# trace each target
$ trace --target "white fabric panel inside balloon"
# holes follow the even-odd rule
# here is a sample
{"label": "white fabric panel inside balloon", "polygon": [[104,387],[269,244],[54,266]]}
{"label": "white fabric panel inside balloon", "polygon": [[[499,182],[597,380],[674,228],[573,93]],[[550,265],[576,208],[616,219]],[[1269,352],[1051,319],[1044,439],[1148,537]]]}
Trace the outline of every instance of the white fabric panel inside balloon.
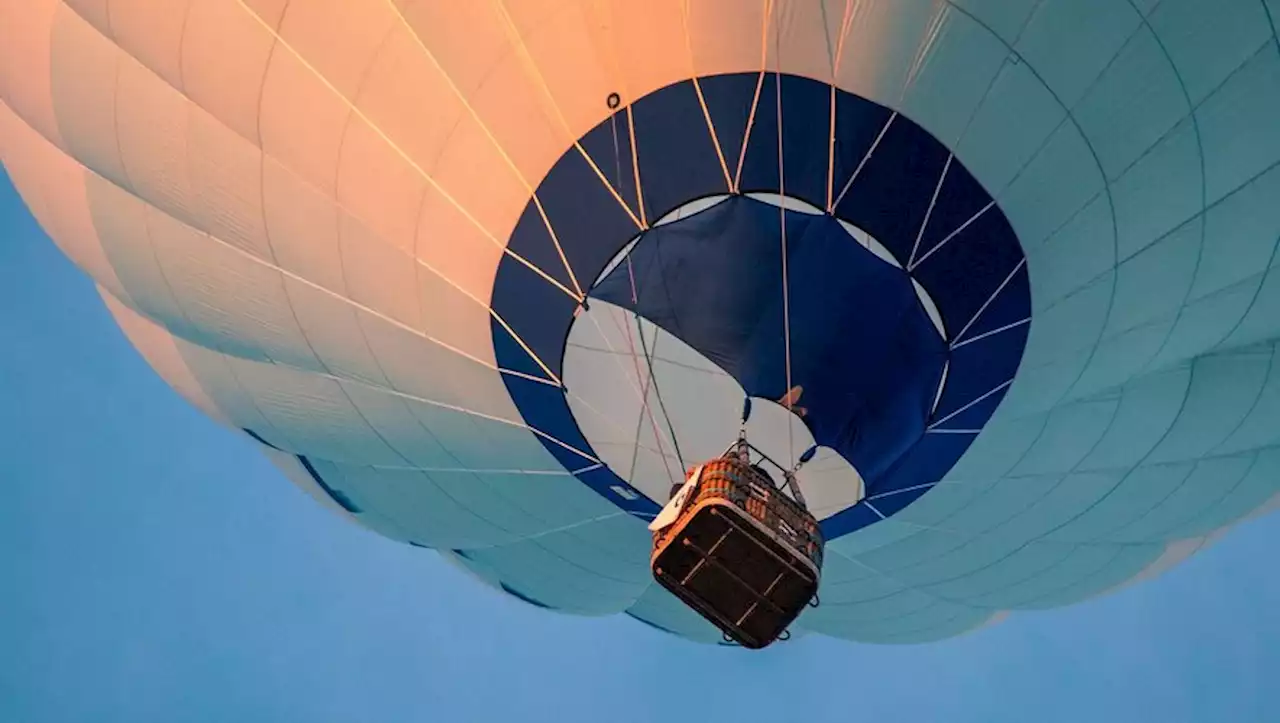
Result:
{"label": "white fabric panel inside balloon", "polygon": [[[528,203],[498,269],[492,298],[494,347],[510,396],[549,452],[586,484],[630,514],[652,519],[693,466],[721,452],[736,437],[743,397],[759,400],[748,430],[752,443],[786,466],[813,444],[820,452],[799,474],[801,487],[829,540],[890,517],[924,493],[954,465],[997,408],[1022,359],[1031,313],[1025,258],[1014,231],[992,198],[948,150],[912,121],[868,100],[836,89],[836,129],[828,132],[832,86],[798,76],[743,73],[700,78],[699,83],[720,146],[709,135],[694,82],[678,82],[621,107],[561,156]],[[580,290],[581,303],[559,287]],[[533,267],[555,278],[551,285]]]}

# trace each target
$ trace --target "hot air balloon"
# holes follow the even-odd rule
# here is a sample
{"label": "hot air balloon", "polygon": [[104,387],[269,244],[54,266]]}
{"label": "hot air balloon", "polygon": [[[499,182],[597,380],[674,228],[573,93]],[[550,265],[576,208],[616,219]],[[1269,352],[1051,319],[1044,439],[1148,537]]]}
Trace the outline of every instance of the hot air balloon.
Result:
{"label": "hot air balloon", "polygon": [[820,585],[790,632],[898,644],[942,639],[997,621],[1008,611],[1065,606],[1170,568],[1241,520],[1277,506],[1280,492],[1280,274],[1274,271],[1280,228],[1280,60],[1274,0],[307,0],[13,0],[0,5],[0,160],[49,237],[94,280],[118,325],[158,374],[208,416],[253,438],[289,479],[335,512],[393,540],[435,550],[485,583],[538,607],[584,615],[624,614],[681,637],[721,643],[724,629],[653,577],[654,521],[690,473],[746,439],[778,492],[813,517],[822,544]]}

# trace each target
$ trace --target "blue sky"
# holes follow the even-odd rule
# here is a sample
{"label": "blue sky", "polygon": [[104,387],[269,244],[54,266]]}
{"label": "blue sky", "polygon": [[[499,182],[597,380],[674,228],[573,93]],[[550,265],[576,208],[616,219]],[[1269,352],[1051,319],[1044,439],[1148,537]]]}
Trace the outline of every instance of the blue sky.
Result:
{"label": "blue sky", "polygon": [[543,721],[597,723],[659,720],[948,722],[1109,721],[1280,721],[1280,633],[1280,515],[1243,525],[1218,545],[1159,579],[1073,608],[1018,615],[990,630],[928,646],[882,647],[811,637],[757,653],[700,646],[665,636],[624,617],[574,618],[536,610],[480,586],[430,553],[392,543],[330,515],[281,478],[244,436],[220,429],[167,389],[123,339],[84,276],[43,235],[4,176],[0,175],[0,620],[0,723],[200,721]]}

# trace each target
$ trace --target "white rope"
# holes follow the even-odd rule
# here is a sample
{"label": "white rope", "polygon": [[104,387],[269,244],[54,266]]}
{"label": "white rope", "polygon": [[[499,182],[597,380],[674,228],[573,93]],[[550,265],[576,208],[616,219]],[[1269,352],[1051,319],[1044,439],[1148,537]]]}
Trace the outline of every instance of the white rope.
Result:
{"label": "white rope", "polygon": [[[649,419],[660,459],[669,482],[674,485],[676,479],[671,469],[663,444],[663,436],[648,402],[649,385],[654,382],[651,370],[646,378],[641,372],[631,326],[624,320],[619,327],[619,333],[624,331],[629,350],[621,353],[614,348],[594,314],[586,310],[586,316],[591,320],[602,340],[617,363],[619,370],[637,395],[641,405],[641,409],[633,441],[633,452],[628,477],[634,477],[640,449],[650,449],[639,440],[645,417]],[[611,124],[615,162],[614,184],[621,189],[621,152],[617,121],[617,109],[612,109]],[[625,249],[623,257],[628,266],[634,306],[636,300],[636,290],[629,249]],[[635,374],[634,382],[621,361],[619,354],[631,357]],[[638,169],[638,163],[635,156],[634,128],[629,128],[634,167]],[[641,197],[637,170],[637,197]],[[613,314],[609,314],[610,318],[617,324]],[[635,323],[640,324],[638,315]],[[596,412],[599,416],[604,417],[602,413]],[[643,201],[640,205],[643,213]]]}
{"label": "white rope", "polygon": [[[594,313],[588,311],[584,314],[592,323],[600,337],[607,347],[621,374],[636,395],[641,404],[641,417],[638,423],[642,423],[646,412],[652,418],[652,412],[648,409],[647,398],[647,386],[643,390],[637,384],[642,382],[637,365],[635,378],[627,370],[621,358],[628,355],[632,360],[634,365],[638,358],[631,340],[631,329],[625,318],[620,322],[616,315],[611,313],[606,314],[617,328],[620,336],[624,336],[627,340],[630,348],[629,353],[625,351],[618,351],[609,340],[608,336]],[[659,454],[665,461],[666,457],[662,447],[661,435],[654,433],[659,447]],[[634,443],[634,447],[639,447],[638,430]]]}
{"label": "white rope", "polygon": [[[781,86],[781,70],[775,72],[775,84],[777,127],[777,148],[778,154],[780,231],[781,253],[785,363],[786,388],[785,397],[788,411],[793,412],[794,402],[791,393],[792,387],[792,365],[790,344],[791,342],[789,316],[789,279],[785,192],[785,168],[783,142],[783,120]],[[792,419],[787,420],[789,464],[795,464],[794,433]],[[779,40],[779,54],[781,49]]]}
{"label": "white rope", "polygon": [[[652,387],[672,441],[672,445],[683,474],[686,468],[684,459],[679,446],[678,438],[662,397],[653,362],[644,337],[643,328],[643,318],[639,315],[638,311],[633,309],[633,317],[642,352],[645,359],[647,375],[647,384],[645,390],[644,404],[648,407],[648,384]],[[629,253],[626,260],[633,301],[633,305],[638,309],[638,292],[635,280],[633,266]],[[654,427],[655,438],[659,435],[656,420],[651,410],[649,415]],[[634,344],[631,340],[630,333],[630,326],[628,326],[628,340],[632,345],[632,352],[634,358]],[[638,373],[638,359],[636,359]],[[664,452],[664,465],[666,459]]]}
{"label": "white rope", "polygon": [[946,179],[954,158],[954,153],[948,155],[925,215],[920,226],[907,263],[909,269],[915,266],[915,258],[919,250],[920,243],[927,228],[941,191]]}

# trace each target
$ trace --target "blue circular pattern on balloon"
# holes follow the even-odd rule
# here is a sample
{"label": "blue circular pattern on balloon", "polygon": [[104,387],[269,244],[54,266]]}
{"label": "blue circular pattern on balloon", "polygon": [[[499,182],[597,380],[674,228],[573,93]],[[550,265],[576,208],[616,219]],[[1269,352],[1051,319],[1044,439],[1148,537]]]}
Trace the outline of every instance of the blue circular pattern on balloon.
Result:
{"label": "blue circular pattern on balloon", "polygon": [[[831,86],[796,75],[740,73],[699,78],[706,114],[692,80],[670,85],[623,106],[564,153],[535,191],[541,208],[530,199],[497,270],[491,307],[512,330],[493,320],[492,337],[508,391],[529,426],[564,444],[542,437],[544,447],[583,482],[632,515],[651,516],[659,507],[610,470],[573,450],[594,454],[571,412],[563,388],[535,380],[547,375],[512,335],[512,331],[561,379],[565,347],[579,303],[522,263],[521,258],[570,289],[595,281],[624,247],[643,232],[630,253],[646,290],[632,304],[615,272],[583,292],[631,309],[696,349],[737,379],[748,392],[768,396],[786,383],[776,367],[783,355],[754,326],[782,325],[777,308],[781,234],[787,233],[792,367],[806,370],[805,421],[819,443],[834,449],[859,470],[867,487],[864,500],[822,521],[829,540],[893,515],[923,494],[957,462],[998,406],[1020,363],[1031,323],[1030,290],[1024,255],[1016,234],[992,197],[939,140],[904,116],[850,93],[837,89],[834,134],[831,130]],[[730,181],[737,181],[736,196],[685,219],[646,230],[642,221],[657,219],[695,199],[731,192]],[[785,213],[785,232],[778,208],[743,195],[777,192],[831,212],[827,215]],[[901,268],[888,265],[851,240],[839,220],[863,230],[886,248]],[[926,289],[942,320],[947,338],[938,337],[915,298],[912,281]],[[656,291],[692,266],[700,270],[701,286]],[[707,114],[714,124],[719,153],[708,129]]]}

